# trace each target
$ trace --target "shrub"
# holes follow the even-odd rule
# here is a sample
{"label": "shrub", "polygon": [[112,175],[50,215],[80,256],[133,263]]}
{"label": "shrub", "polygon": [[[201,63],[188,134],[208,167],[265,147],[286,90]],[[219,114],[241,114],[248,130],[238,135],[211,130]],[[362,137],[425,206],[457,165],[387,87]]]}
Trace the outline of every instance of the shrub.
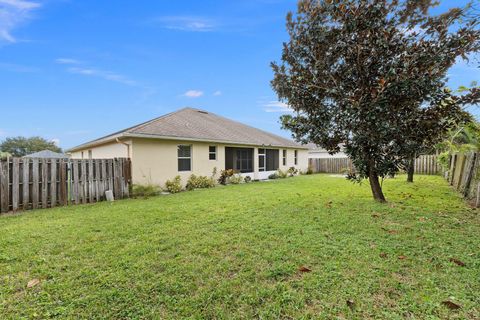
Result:
{"label": "shrub", "polygon": [[186,185],[186,189],[189,190],[197,189],[202,188],[210,188],[215,186],[215,182],[212,176],[211,178],[210,178],[206,176],[197,176],[193,174],[189,177],[189,178]]}
{"label": "shrub", "polygon": [[448,170],[450,166],[450,155],[448,151],[446,152],[440,153],[437,160],[438,164],[441,166],[444,171]]}
{"label": "shrub", "polygon": [[249,176],[247,176],[244,178],[244,182],[247,183],[251,182],[252,180],[253,179]]}
{"label": "shrub", "polygon": [[238,184],[242,182],[244,180],[243,176],[242,176],[239,174],[235,174],[231,176],[228,179],[228,183],[234,184]]}
{"label": "shrub", "polygon": [[290,167],[287,172],[290,177],[291,175],[291,177],[297,174],[298,174],[298,169],[297,169],[294,167]]}
{"label": "shrub", "polygon": [[181,191],[182,189],[181,181],[181,177],[177,175],[173,180],[167,180],[165,184],[165,187],[168,192],[173,193],[177,193]]}
{"label": "shrub", "polygon": [[229,178],[233,176],[235,172],[234,171],[233,169],[229,169],[225,170],[222,170],[219,177],[218,182],[223,185],[226,185],[228,181]]}
{"label": "shrub", "polygon": [[148,197],[160,195],[161,189],[159,186],[151,184],[146,184],[148,185],[133,185],[132,188],[132,197],[136,198],[137,197]]}
{"label": "shrub", "polygon": [[278,179],[279,177],[277,172],[273,173],[268,176],[268,179]]}
{"label": "shrub", "polygon": [[288,173],[287,171],[283,171],[280,169],[278,169],[276,173],[278,178],[282,178],[280,179],[286,178],[288,177]]}

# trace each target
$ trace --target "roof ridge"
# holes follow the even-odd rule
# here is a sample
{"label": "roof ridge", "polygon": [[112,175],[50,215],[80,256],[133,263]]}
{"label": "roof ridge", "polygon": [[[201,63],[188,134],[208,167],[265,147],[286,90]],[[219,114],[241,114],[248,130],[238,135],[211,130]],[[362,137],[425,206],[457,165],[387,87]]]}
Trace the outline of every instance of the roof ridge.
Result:
{"label": "roof ridge", "polygon": [[150,120],[136,125],[129,128],[123,130],[117,133],[129,132],[136,129],[139,129],[145,126],[161,119],[163,119],[178,113],[182,111],[190,109],[195,110],[194,108],[188,107],[184,107],[180,109],[160,116]]}

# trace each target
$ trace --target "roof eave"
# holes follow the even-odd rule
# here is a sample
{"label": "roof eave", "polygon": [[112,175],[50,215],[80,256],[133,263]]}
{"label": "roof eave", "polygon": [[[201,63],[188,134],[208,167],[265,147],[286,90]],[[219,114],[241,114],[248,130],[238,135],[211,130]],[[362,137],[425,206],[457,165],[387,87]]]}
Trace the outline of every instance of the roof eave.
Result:
{"label": "roof eave", "polygon": [[257,146],[265,146],[285,148],[308,149],[307,147],[301,145],[273,144],[259,144],[239,141],[219,140],[213,139],[191,138],[187,137],[171,136],[164,136],[149,134],[127,133],[123,136],[133,138],[145,138],[149,139],[170,140],[188,141],[195,142],[208,142],[226,144],[240,145]]}
{"label": "roof eave", "polygon": [[308,150],[308,147],[300,145],[274,144],[258,144],[246,142],[237,141],[221,140],[217,140],[197,138],[182,137],[174,136],[163,136],[150,134],[130,133],[123,133],[103,139],[86,143],[70,149],[66,151],[71,153],[107,143],[114,141],[119,138],[143,138],[147,139],[168,140],[188,141],[193,142],[208,142],[225,144],[236,145],[261,146],[270,147],[288,148],[303,149]]}

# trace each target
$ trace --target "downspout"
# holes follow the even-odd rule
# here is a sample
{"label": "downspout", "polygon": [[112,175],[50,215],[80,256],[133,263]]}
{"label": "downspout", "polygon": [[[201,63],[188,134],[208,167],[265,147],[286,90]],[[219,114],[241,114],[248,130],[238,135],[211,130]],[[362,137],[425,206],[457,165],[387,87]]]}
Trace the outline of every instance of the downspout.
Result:
{"label": "downspout", "polygon": [[127,156],[130,160],[131,159],[131,155],[130,150],[131,152],[130,148],[130,144],[127,143],[122,141],[118,138],[116,138],[116,142],[124,145],[127,147]]}

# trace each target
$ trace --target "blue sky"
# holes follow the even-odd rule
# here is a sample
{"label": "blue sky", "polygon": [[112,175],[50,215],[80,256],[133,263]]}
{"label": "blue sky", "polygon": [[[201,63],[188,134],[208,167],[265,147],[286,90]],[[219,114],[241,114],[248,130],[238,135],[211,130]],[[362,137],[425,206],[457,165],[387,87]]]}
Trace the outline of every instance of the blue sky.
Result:
{"label": "blue sky", "polygon": [[[280,58],[282,42],[287,40],[285,29],[285,14],[296,8],[296,0],[153,1],[101,0],[0,0],[0,115],[0,139],[16,135],[38,135],[59,141],[61,147],[67,148],[186,106],[201,108],[286,137],[291,134],[280,130],[278,119],[286,107],[278,101],[270,86],[272,75],[269,63]],[[450,84],[454,88],[480,78],[478,68],[472,64],[460,63],[450,71]],[[443,1],[443,8],[463,2],[459,1]]]}

